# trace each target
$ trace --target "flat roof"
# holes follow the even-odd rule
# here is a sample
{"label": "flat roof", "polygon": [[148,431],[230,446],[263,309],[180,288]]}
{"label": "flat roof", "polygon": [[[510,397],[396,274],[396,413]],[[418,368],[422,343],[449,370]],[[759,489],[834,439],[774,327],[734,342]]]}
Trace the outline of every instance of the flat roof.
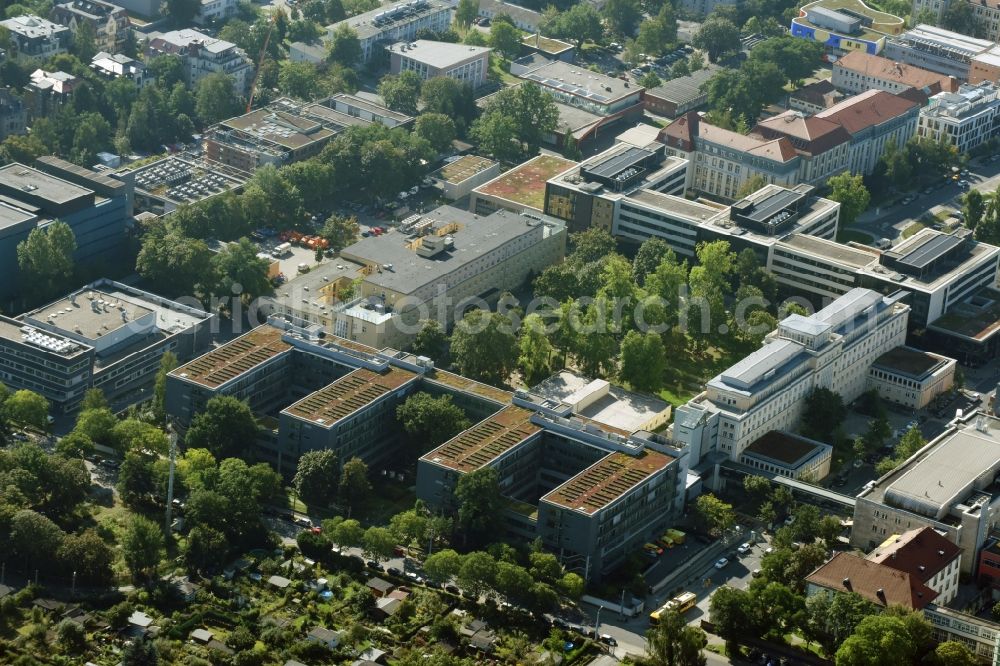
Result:
{"label": "flat roof", "polygon": [[327,99],[335,101],[334,103],[340,102],[348,106],[352,106],[369,112],[376,116],[383,116],[388,118],[392,118],[402,123],[408,122],[414,120],[411,116],[392,110],[384,106],[358,96],[347,93],[338,93]]}
{"label": "flat roof", "polygon": [[387,32],[391,35],[396,27],[407,24],[433,11],[451,10],[452,4],[438,0],[419,0],[419,6],[414,6],[414,0],[409,0],[405,2],[399,2],[388,5],[381,5],[370,11],[342,20],[326,27],[330,36],[339,24],[348,24],[358,35],[359,39],[371,38]]}
{"label": "flat roof", "polygon": [[0,201],[0,231],[10,227],[17,226],[36,219],[37,215],[21,209],[7,203]]}
{"label": "flat roof", "polygon": [[290,344],[282,340],[283,331],[279,329],[265,324],[256,328],[226,344],[207,353],[173,370],[170,374],[210,388],[215,388],[282,354],[292,348]]}
{"label": "flat roof", "polygon": [[432,451],[424,455],[422,459],[446,467],[464,472],[469,472],[482,468],[522,442],[541,431],[541,427],[531,422],[532,411],[512,405],[505,408],[469,428]]}
{"label": "flat roof", "polygon": [[[557,55],[575,47],[574,45],[557,39],[543,36],[537,33],[525,35],[522,39],[522,44],[538,49],[546,53]],[[541,15],[534,11],[528,10],[540,20]],[[506,5],[499,9],[502,12],[512,5]]]}
{"label": "flat roof", "polygon": [[513,393],[484,383],[473,380],[458,374],[439,369],[434,369],[424,374],[426,380],[434,381],[459,391],[473,394],[486,399],[501,403],[509,403],[513,397]]}
{"label": "flat roof", "polygon": [[616,77],[610,77],[587,69],[582,66],[557,60],[549,60],[539,65],[535,66],[520,74],[519,78],[537,83],[565,94],[583,98],[599,104],[609,104],[628,96],[637,94],[645,89],[641,86],[632,84]]}
{"label": "flat roof", "polygon": [[[997,434],[1000,423],[995,417],[977,415],[976,419],[982,419],[986,432],[980,432],[973,423],[963,424],[945,434],[923,455],[910,461],[884,480],[882,502],[940,520],[946,516],[955,505],[964,501],[990,484],[1000,468],[1000,439]],[[877,486],[872,491],[877,493],[881,487]]]}
{"label": "flat roof", "polygon": [[210,52],[220,53],[237,46],[233,43],[213,37],[193,29],[187,28],[163,33],[151,33],[150,42],[158,38],[171,45],[181,49],[194,45],[198,45]]}
{"label": "flat roof", "polygon": [[793,248],[804,251],[815,256],[833,260],[851,267],[859,269],[868,266],[877,261],[877,255],[858,249],[833,241],[804,234],[794,233],[779,241],[779,245],[786,245]]}
{"label": "flat roof", "polygon": [[332,137],[336,133],[318,123],[285,110],[280,110],[271,106],[255,110],[247,114],[222,121],[220,127],[238,130],[262,140],[270,141],[290,149],[297,149],[312,143]]}
{"label": "flat roof", "polygon": [[627,196],[625,200],[634,200],[667,211],[684,219],[694,222],[705,222],[725,212],[725,207],[715,207],[696,201],[691,201],[679,196],[666,194],[649,190],[639,190]]}
{"label": "flat roof", "polygon": [[78,334],[90,340],[95,340],[154,312],[135,302],[122,300],[100,290],[88,289],[86,294],[78,293],[23,315]]}
{"label": "flat roof", "polygon": [[899,35],[896,39],[905,42],[925,42],[941,46],[958,54],[970,57],[990,50],[996,45],[991,41],[977,38],[927,24],[919,24],[914,28]]}
{"label": "flat roof", "polygon": [[443,206],[421,216],[432,221],[434,227],[443,229],[453,224],[457,227],[447,235],[453,239],[453,246],[429,257],[420,256],[413,245],[420,240],[397,232],[362,239],[341,251],[341,257],[347,260],[379,267],[364,277],[364,282],[402,293],[412,293],[429,284],[443,282],[446,276],[472,261],[537,228],[544,223],[503,209],[484,217],[449,206]]}
{"label": "flat roof", "polygon": [[390,365],[386,372],[379,373],[363,368],[357,369],[286,408],[282,412],[325,427],[329,427],[388,393],[401,387],[418,376],[413,372]]}
{"label": "flat roof", "polygon": [[[610,426],[628,434],[640,429],[652,418],[671,408],[669,403],[649,395],[645,395],[628,391],[620,387],[607,385],[607,393],[575,413],[604,426]],[[532,388],[530,392],[543,398],[564,402],[572,398],[582,398],[588,390],[599,390],[590,379],[567,370],[561,370]]]}
{"label": "flat roof", "polygon": [[489,47],[419,39],[411,42],[398,42],[385,48],[389,51],[422,63],[437,69],[445,69],[462,63],[470,59],[489,53],[493,50]]}
{"label": "flat roof", "polygon": [[931,233],[919,234],[886,253],[887,256],[894,256],[899,264],[915,271],[921,271],[963,243],[966,239],[952,234],[944,234],[931,231]]}
{"label": "flat roof", "polygon": [[437,172],[441,179],[449,183],[457,184],[469,179],[497,164],[496,161],[483,157],[475,155],[464,155],[458,159],[447,164],[440,168]]}
{"label": "flat roof", "polygon": [[664,469],[674,458],[645,448],[637,457],[618,452],[611,453],[542,497],[540,501],[557,505],[589,515],[593,515],[627,494],[631,490],[657,472]]}
{"label": "flat roof", "polygon": [[702,88],[704,84],[718,72],[720,67],[710,64],[702,69],[685,76],[670,80],[654,88],[646,90],[645,95],[663,99],[679,106],[693,102],[700,98],[705,97],[706,93]]}
{"label": "flat roof", "polygon": [[8,187],[22,191],[36,199],[41,199],[57,205],[64,205],[74,200],[93,195],[94,191],[77,185],[34,168],[16,162],[0,167],[0,183]]}
{"label": "flat roof", "polygon": [[561,157],[542,154],[508,171],[487,183],[475,188],[475,192],[503,199],[540,211],[544,209],[545,190],[547,181],[565,171],[578,165],[578,163]]}
{"label": "flat roof", "polygon": [[872,367],[884,368],[893,372],[916,378],[921,377],[940,366],[944,365],[946,362],[942,357],[905,346],[899,346],[883,354],[874,361]]}
{"label": "flat roof", "polygon": [[977,293],[976,299],[981,299],[981,304],[966,302],[955,304],[943,315],[933,321],[928,327],[954,334],[979,342],[987,340],[1000,330],[1000,292],[987,288]]}
{"label": "flat roof", "polygon": [[592,161],[584,162],[580,167],[589,173],[599,177],[608,178],[613,178],[620,173],[653,156],[654,152],[638,147],[622,144],[622,149],[611,155]]}
{"label": "flat roof", "polygon": [[60,356],[68,358],[91,351],[92,347],[78,342],[58,334],[40,330],[21,321],[0,315],[0,338],[33,347]]}
{"label": "flat roof", "polygon": [[787,339],[776,339],[767,343],[726,370],[719,375],[721,381],[728,385],[741,389],[749,389],[761,380],[767,378],[768,374],[777,371],[780,367],[794,359],[804,349],[803,345]]}
{"label": "flat roof", "polygon": [[790,433],[774,430],[763,435],[748,446],[743,452],[777,461],[792,469],[818,452],[824,445]]}

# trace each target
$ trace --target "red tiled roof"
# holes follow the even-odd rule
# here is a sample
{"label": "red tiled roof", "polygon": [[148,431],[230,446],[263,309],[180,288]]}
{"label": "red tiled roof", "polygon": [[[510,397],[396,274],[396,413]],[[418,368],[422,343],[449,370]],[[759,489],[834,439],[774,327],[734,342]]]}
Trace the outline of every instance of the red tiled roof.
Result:
{"label": "red tiled roof", "polygon": [[878,548],[867,556],[868,561],[875,562],[909,574],[924,582],[930,580],[960,555],[961,549],[956,545],[930,527],[924,527],[911,530],[897,537],[893,542]]}
{"label": "red tiled roof", "polygon": [[914,102],[881,90],[871,90],[847,99],[815,115],[814,117],[829,120],[839,124],[852,135],[856,134],[867,128],[880,124],[909,112],[918,105]]}
{"label": "red tiled roof", "polygon": [[851,51],[836,62],[833,66],[842,68],[877,78],[891,81],[917,89],[930,88],[929,93],[934,94],[941,91],[952,92],[957,90],[957,81],[947,76],[908,64],[896,62],[890,59],[860,51]]}
{"label": "red tiled roof", "polygon": [[788,138],[797,150],[807,155],[817,155],[850,141],[850,136],[842,126],[834,122],[815,117],[808,117],[797,111],[790,110],[759,122],[754,131],[769,139],[776,139],[783,136]]}
{"label": "red tiled roof", "polygon": [[920,610],[938,596],[937,592],[928,587],[916,577],[888,566],[874,562],[854,554],[841,552],[837,554],[828,562],[817,569],[805,579],[808,583],[837,592],[855,592],[872,603],[885,607],[892,605],[902,606],[911,610]]}
{"label": "red tiled roof", "polygon": [[779,162],[786,162],[798,156],[795,147],[787,137],[767,138],[757,134],[745,135],[709,124],[700,118],[697,112],[688,112],[660,132],[658,140],[670,147],[687,152],[693,151],[695,145],[694,138],[699,137],[718,145],[723,145],[739,151]]}
{"label": "red tiled roof", "polygon": [[669,147],[688,152],[693,151],[693,137],[697,134],[700,121],[700,117],[697,112],[692,111],[683,115],[661,131],[657,139]]}

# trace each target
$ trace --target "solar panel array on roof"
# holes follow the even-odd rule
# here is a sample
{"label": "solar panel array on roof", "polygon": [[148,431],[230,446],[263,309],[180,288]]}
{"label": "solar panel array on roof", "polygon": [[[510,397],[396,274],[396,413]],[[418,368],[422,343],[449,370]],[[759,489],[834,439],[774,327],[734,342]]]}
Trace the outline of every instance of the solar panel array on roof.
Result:
{"label": "solar panel array on roof", "polygon": [[613,178],[624,171],[653,156],[653,152],[637,147],[630,147],[615,155],[611,156],[593,165],[586,165],[580,170],[586,174],[591,174],[598,177]]}
{"label": "solar panel array on roof", "polygon": [[591,515],[604,508],[625,495],[632,489],[644,481],[670,461],[670,457],[647,450],[636,456],[630,456],[623,453],[614,453],[607,456],[544,496],[545,500]]}
{"label": "solar panel array on roof", "polygon": [[758,203],[757,202],[752,210],[746,217],[749,221],[761,223],[765,223],[778,214],[804,198],[804,194],[790,190],[782,189]]}
{"label": "solar panel array on roof", "polygon": [[899,265],[921,271],[963,243],[964,239],[954,235],[942,234],[934,234],[931,238],[914,249],[900,257],[897,261]]}
{"label": "solar panel array on roof", "polygon": [[533,72],[522,75],[522,78],[531,79],[549,87],[554,88],[566,93],[582,97],[599,102],[605,102],[609,100],[609,97],[598,92],[594,91],[566,82],[541,76]]}
{"label": "solar panel array on roof", "polygon": [[252,332],[204,355],[177,369],[174,373],[210,387],[217,387],[248,371],[291,347],[280,338],[280,331],[273,331]]}
{"label": "solar panel array on roof", "polygon": [[391,390],[386,386],[372,381],[375,373],[358,371],[348,375],[320,390],[311,394],[287,410],[292,414],[326,424],[332,424],[373,402]]}
{"label": "solar panel array on roof", "polygon": [[508,407],[486,420],[479,423],[456,436],[428,455],[431,460],[460,469],[471,470],[480,469],[536,432],[540,429],[530,422],[530,412],[517,407]]}

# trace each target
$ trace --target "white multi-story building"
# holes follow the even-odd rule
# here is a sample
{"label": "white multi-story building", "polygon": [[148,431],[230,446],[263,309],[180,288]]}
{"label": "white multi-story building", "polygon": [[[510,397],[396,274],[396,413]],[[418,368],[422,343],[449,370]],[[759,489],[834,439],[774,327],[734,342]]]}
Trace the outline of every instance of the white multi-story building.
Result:
{"label": "white multi-story building", "polygon": [[417,40],[413,42],[400,42],[386,47],[390,58],[390,72],[395,75],[405,71],[415,72],[424,80],[440,76],[452,78],[476,88],[484,82],[489,69],[490,48],[427,40]]}
{"label": "white multi-story building", "polygon": [[451,23],[452,9],[456,3],[445,0],[409,0],[375,9],[327,26],[322,45],[316,46],[300,42],[293,43],[290,47],[289,56],[291,60],[317,63],[323,60],[327,44],[331,41],[337,29],[346,26],[357,34],[362,53],[361,60],[367,62],[381,54],[384,46],[399,42],[415,40],[418,33],[424,30],[437,33],[447,30]]}
{"label": "white multi-story building", "polygon": [[141,88],[154,81],[153,75],[142,62],[122,54],[113,54],[102,51],[96,54],[91,61],[90,67],[96,72],[102,76],[109,79],[125,78],[134,82],[137,88]]}
{"label": "white multi-story building", "polygon": [[254,66],[243,50],[231,42],[211,37],[196,30],[185,29],[161,33],[153,33],[147,42],[145,51],[148,57],[171,54],[179,55],[184,62],[186,83],[193,88],[204,77],[213,73],[223,73],[232,78],[235,92],[242,95],[247,91],[253,76]]}
{"label": "white multi-story building", "polygon": [[52,22],[33,15],[24,15],[0,21],[0,25],[4,26],[9,32],[14,57],[43,60],[67,51],[70,40],[71,32],[69,27]]}
{"label": "white multi-story building", "polygon": [[927,106],[921,108],[917,133],[919,137],[936,141],[943,140],[957,147],[959,153],[965,153],[996,136],[1000,127],[1000,95],[996,83],[984,82],[976,85],[964,83],[957,92],[942,92],[932,97]]}
{"label": "white multi-story building", "polygon": [[237,0],[202,0],[199,11],[194,18],[194,22],[199,25],[204,25],[213,21],[222,21],[236,14],[239,4]]}
{"label": "white multi-story building", "polygon": [[996,45],[988,40],[973,37],[925,24],[920,25],[888,41],[882,55],[894,61],[902,62],[963,80],[970,79],[970,68],[974,58],[991,50]]}
{"label": "white multi-story building", "polygon": [[709,381],[704,392],[676,410],[670,437],[688,449],[688,465],[693,469],[706,454],[715,451],[738,463],[747,449],[770,432],[789,430],[798,424],[807,398],[814,389],[822,387],[837,391],[847,403],[868,389],[868,370],[877,358],[905,342],[909,307],[901,302],[903,291],[888,297],[865,288],[855,288],[811,316],[791,315],[782,320],[778,328],[767,336],[762,347]]}

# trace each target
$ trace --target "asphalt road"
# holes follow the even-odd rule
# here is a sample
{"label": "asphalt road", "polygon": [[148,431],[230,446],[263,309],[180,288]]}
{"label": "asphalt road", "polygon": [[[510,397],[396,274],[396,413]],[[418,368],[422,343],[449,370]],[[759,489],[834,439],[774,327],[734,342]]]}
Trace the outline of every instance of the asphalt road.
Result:
{"label": "asphalt road", "polygon": [[[960,197],[966,192],[952,181],[948,184],[926,195],[919,191],[912,193],[916,198],[909,204],[874,208],[859,216],[854,228],[871,234],[875,240],[885,237],[895,240],[910,225],[936,206],[946,206],[957,210],[961,208]],[[984,164],[973,162],[968,166],[971,175],[967,178],[971,187],[985,193],[994,191],[1000,184],[1000,161]]]}

